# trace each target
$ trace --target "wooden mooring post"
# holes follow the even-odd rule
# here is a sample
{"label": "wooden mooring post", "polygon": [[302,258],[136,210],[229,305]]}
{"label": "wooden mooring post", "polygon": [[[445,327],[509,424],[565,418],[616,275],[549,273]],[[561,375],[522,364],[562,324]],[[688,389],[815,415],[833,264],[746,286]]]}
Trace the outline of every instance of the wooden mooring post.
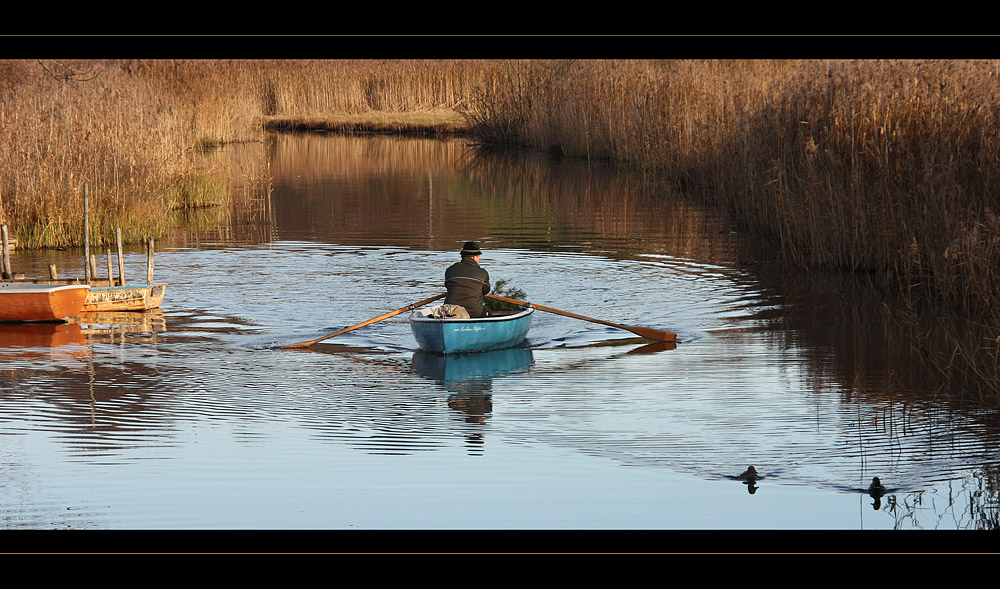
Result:
{"label": "wooden mooring post", "polygon": [[125,286],[124,265],[123,258],[122,235],[120,227],[116,229],[116,238],[118,263],[119,286]]}
{"label": "wooden mooring post", "polygon": [[9,247],[8,230],[6,224],[2,224],[0,227],[0,240],[2,240],[2,258],[0,271],[3,279],[10,279],[13,277],[9,257]]}
{"label": "wooden mooring post", "polygon": [[113,269],[112,255],[112,251],[109,247],[107,250],[107,262],[108,280],[109,286],[114,286]]}
{"label": "wooden mooring post", "polygon": [[92,260],[90,253],[89,242],[89,193],[88,184],[85,182],[84,191],[84,246],[86,283],[89,285],[92,279],[96,274],[96,270],[91,267],[96,266],[96,262]]}
{"label": "wooden mooring post", "polygon": [[154,253],[154,240],[151,236],[148,241],[147,267],[146,284],[153,284]]}

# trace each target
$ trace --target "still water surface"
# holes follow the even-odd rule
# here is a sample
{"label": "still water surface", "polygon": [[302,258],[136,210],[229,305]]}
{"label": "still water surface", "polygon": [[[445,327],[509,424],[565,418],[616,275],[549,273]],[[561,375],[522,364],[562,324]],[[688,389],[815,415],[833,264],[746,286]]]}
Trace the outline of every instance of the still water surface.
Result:
{"label": "still water surface", "polygon": [[[947,400],[892,336],[882,299],[863,280],[841,275],[805,275],[780,267],[770,253],[712,211],[673,196],[670,188],[600,166],[527,154],[478,154],[462,140],[282,135],[215,154],[236,182],[255,170],[267,170],[274,190],[249,212],[203,211],[156,251],[156,278],[169,285],[162,309],[139,322],[38,327],[34,334],[0,326],[0,527],[7,529],[573,529],[750,530],[799,529],[976,529],[996,527],[999,442],[995,410]],[[481,243],[484,266],[541,304],[611,321],[675,331],[677,346],[653,346],[628,332],[540,311],[523,348],[448,359],[419,352],[403,314],[336,338],[314,350],[280,350],[277,345],[312,339],[442,292],[442,273],[467,239]],[[54,261],[65,275],[82,274],[81,252],[15,252],[14,270],[43,276]],[[126,278],[145,276],[145,252],[126,254]],[[890,489],[878,500],[864,492],[875,475]],[[735,479],[750,464],[764,476],[754,486]]]}

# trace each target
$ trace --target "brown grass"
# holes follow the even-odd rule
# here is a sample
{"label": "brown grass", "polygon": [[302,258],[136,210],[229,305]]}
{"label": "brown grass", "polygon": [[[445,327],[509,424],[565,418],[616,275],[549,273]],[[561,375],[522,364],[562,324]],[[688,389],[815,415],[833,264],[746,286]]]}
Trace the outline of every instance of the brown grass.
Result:
{"label": "brown grass", "polygon": [[[491,66],[490,62],[360,61],[58,61],[0,60],[0,222],[7,223],[23,248],[68,246],[82,244],[84,184],[90,188],[92,239],[109,243],[115,227],[122,227],[126,242],[164,234],[171,229],[173,209],[221,203],[226,189],[223,170],[206,169],[202,153],[225,143],[262,140],[265,123],[279,121],[330,129],[454,132],[462,122],[456,112]],[[388,117],[377,112],[404,113]]]}
{"label": "brown grass", "polygon": [[994,157],[1000,144],[1000,96],[994,92],[1000,65],[996,62],[948,61],[918,62],[766,62],[717,62],[585,62],[513,63],[478,94],[468,112],[473,132],[486,141],[519,144],[581,157],[608,159],[655,171],[681,188],[726,204],[747,228],[779,238],[786,256],[807,266],[879,271],[902,278],[907,286],[920,284],[955,301],[992,306],[995,297],[982,297],[977,291],[999,294],[1000,242],[997,213],[1000,208],[1000,167]]}
{"label": "brown grass", "polygon": [[[1000,62],[963,61],[619,61],[531,62],[507,64],[470,104],[469,117],[473,132],[488,142],[514,143],[580,157],[608,159],[650,171],[684,191],[724,204],[748,230],[773,237],[784,256],[806,267],[865,271],[895,282],[904,292],[953,305],[978,332],[968,337],[955,333],[952,356],[991,357],[993,365],[985,373],[995,375],[1000,346],[1000,166],[996,156],[1000,142],[1000,96],[996,92]],[[934,362],[944,371],[954,364],[947,359]]]}

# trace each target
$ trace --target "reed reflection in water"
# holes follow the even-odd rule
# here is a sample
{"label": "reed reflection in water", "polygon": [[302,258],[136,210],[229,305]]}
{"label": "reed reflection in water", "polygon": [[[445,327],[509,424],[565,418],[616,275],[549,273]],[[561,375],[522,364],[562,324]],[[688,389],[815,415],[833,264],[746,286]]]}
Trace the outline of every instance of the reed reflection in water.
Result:
{"label": "reed reflection in water", "polygon": [[[946,397],[893,331],[892,301],[877,289],[841,276],[808,276],[782,266],[716,215],[636,176],[532,155],[475,154],[460,141],[279,135],[263,146],[232,146],[218,156],[236,170],[242,157],[266,161],[275,176],[267,216],[234,216],[220,232],[198,228],[166,241],[157,256],[157,276],[169,285],[162,330],[84,335],[84,343],[0,346],[1,433],[5,460],[7,527],[391,527],[846,528],[996,527],[998,429],[993,408]],[[663,350],[622,330],[539,312],[525,347],[494,354],[442,359],[417,351],[404,315],[349,333],[309,351],[276,350],[274,345],[312,339],[442,291],[441,275],[465,240],[480,240],[490,273],[527,291],[529,300],[599,318],[676,331],[682,342]],[[51,257],[76,253],[18,253],[17,267],[44,269]],[[891,491],[877,502],[863,491],[877,475]],[[750,463],[763,475],[752,486],[735,479]],[[127,274],[140,275],[143,253],[126,253]]]}

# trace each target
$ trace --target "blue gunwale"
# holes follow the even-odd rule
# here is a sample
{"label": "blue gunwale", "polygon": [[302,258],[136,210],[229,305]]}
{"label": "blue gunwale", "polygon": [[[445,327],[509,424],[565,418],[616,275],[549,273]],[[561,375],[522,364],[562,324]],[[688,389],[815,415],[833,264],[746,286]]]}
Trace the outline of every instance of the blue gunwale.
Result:
{"label": "blue gunwale", "polygon": [[523,342],[530,327],[533,308],[521,309],[513,313],[483,318],[459,319],[445,319],[428,316],[433,312],[433,308],[416,311],[410,317],[411,328],[418,345],[423,349],[431,352],[447,354],[485,351],[513,347]]}

